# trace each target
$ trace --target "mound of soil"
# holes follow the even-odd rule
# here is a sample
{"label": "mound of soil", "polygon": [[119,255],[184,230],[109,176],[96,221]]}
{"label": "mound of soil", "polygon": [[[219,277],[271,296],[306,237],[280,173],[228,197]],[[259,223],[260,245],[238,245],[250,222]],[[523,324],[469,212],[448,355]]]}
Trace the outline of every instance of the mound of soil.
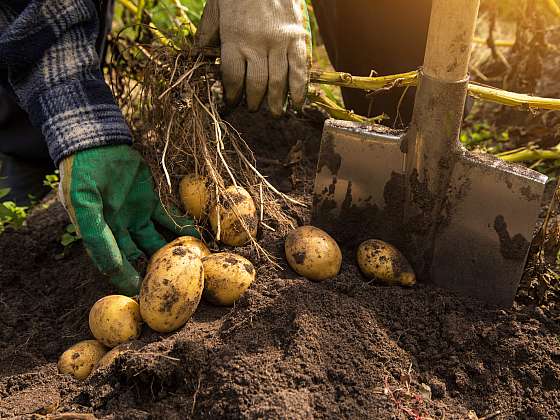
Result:
{"label": "mound of soil", "polygon": [[[544,309],[519,305],[510,310],[499,310],[424,284],[409,289],[386,287],[364,280],[358,271],[348,249],[339,277],[317,284],[298,277],[279,259],[283,269],[275,270],[258,258],[249,247],[235,250],[253,261],[258,269],[257,281],[234,308],[218,308],[202,303],[192,320],[176,333],[162,336],[146,328],[133,349],[120,355],[110,367],[81,382],[57,373],[56,358],[71,344],[90,337],[87,322],[88,311],[95,300],[111,292],[111,287],[92,267],[80,244],[61,257],[60,237],[68,221],[61,206],[53,198],[32,214],[26,227],[0,235],[0,417],[55,418],[81,414],[83,418],[398,418],[473,418],[487,416],[494,418],[560,418],[560,314],[554,306]],[[320,136],[320,125],[302,117],[271,120],[262,115],[239,112],[229,117],[257,153],[260,168],[283,190],[308,203]],[[261,243],[278,257],[282,256],[283,238],[269,231],[261,233]],[[295,163],[291,153],[298,142],[305,148]],[[299,223],[308,223],[308,211],[302,208]]]}

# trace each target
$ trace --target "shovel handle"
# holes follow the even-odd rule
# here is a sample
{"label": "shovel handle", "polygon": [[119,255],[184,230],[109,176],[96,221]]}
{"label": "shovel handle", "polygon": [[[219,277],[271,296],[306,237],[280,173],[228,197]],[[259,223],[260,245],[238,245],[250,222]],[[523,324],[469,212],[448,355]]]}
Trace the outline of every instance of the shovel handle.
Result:
{"label": "shovel handle", "polygon": [[480,0],[433,0],[432,10],[423,70],[425,74],[434,79],[446,82],[458,82],[467,78],[469,61],[472,49],[472,43],[474,36]]}

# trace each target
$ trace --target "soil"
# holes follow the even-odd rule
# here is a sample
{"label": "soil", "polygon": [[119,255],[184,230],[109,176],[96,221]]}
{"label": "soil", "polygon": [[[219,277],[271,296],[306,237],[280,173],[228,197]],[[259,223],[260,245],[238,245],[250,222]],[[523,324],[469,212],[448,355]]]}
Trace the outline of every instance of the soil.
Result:
{"label": "soil", "polygon": [[[273,269],[248,248],[235,249],[255,263],[258,279],[234,308],[221,308],[202,303],[193,318],[178,332],[162,336],[145,327],[141,338],[109,366],[82,382],[57,373],[57,357],[69,346],[90,336],[87,320],[89,308],[99,298],[113,292],[107,281],[95,271],[79,243],[61,256],[60,237],[69,222],[60,204],[52,197],[36,208],[25,227],[0,235],[0,417],[35,418],[121,418],[125,419],[242,418],[300,419],[317,418],[455,418],[546,419],[560,418],[560,308],[555,300],[542,307],[518,304],[510,310],[497,309],[423,283],[411,288],[387,287],[363,279],[355,265],[352,250],[346,250],[340,276],[318,284],[296,276],[282,260],[283,238],[271,232],[260,232],[260,242],[279,258],[281,269]],[[284,191],[310,204],[312,182],[320,138],[320,119],[310,115],[273,120],[262,114],[235,113],[230,118],[257,154],[260,169]],[[305,148],[296,163],[288,156],[298,142]],[[300,225],[309,221],[309,211],[303,208],[297,218]]]}

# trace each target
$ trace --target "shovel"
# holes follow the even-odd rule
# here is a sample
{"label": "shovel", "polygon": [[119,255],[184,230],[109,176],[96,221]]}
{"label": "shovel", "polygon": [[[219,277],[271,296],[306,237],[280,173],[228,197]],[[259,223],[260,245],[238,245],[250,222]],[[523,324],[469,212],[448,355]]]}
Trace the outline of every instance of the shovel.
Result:
{"label": "shovel", "polygon": [[402,251],[414,267],[418,278],[500,306],[511,306],[524,270],[531,242],[534,235],[548,178],[541,174],[517,165],[506,163],[490,155],[469,152],[460,145],[459,137],[468,84],[468,66],[480,0],[434,0],[424,64],[420,72],[412,125],[406,133],[379,126],[334,120],[327,120],[324,129],[314,190],[313,216],[315,225],[322,227],[339,241],[355,247],[364,239],[377,238],[392,243]]}

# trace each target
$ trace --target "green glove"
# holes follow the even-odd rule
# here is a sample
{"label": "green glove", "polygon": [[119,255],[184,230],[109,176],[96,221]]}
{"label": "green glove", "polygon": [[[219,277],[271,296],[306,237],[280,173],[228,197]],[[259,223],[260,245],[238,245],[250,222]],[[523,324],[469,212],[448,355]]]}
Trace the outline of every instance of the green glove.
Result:
{"label": "green glove", "polygon": [[182,217],[173,221],[163,208],[154,190],[151,173],[139,153],[126,144],[89,149],[78,152],[62,161],[59,166],[61,179],[59,193],[73,223],[74,223],[88,253],[99,270],[110,277],[111,282],[124,294],[131,296],[137,294],[140,288],[141,278],[131,264],[144,254],[151,255],[167,243],[156,230],[153,223],[155,221],[179,235],[199,236],[192,220]]}

